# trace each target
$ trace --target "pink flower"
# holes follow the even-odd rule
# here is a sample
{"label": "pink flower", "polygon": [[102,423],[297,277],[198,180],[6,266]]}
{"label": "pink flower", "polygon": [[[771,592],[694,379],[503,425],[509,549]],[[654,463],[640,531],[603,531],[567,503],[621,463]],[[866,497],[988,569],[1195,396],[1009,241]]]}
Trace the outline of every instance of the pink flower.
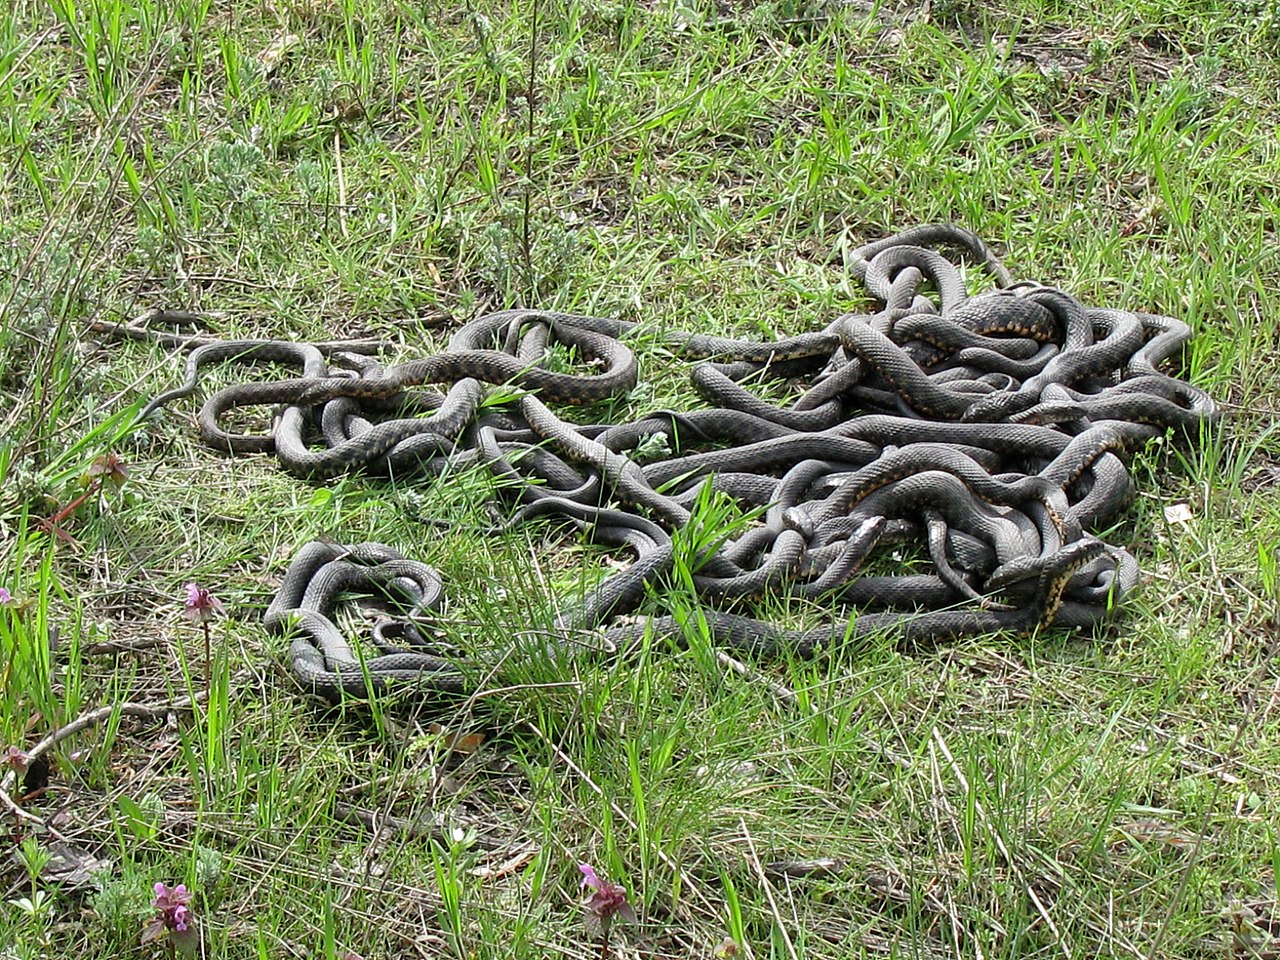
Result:
{"label": "pink flower", "polygon": [[15,771],[22,772],[27,768],[29,761],[27,755],[17,747],[9,746],[0,755],[0,763],[12,767]]}
{"label": "pink flower", "polygon": [[184,952],[193,953],[198,943],[192,913],[188,905],[192,895],[182,883],[170,888],[162,882],[156,882],[154,886],[155,896],[152,905],[158,912],[142,931],[141,940],[143,944],[153,941],[167,934],[174,946]]}
{"label": "pink flower", "polygon": [[582,887],[591,889],[592,893],[585,903],[586,912],[585,923],[589,936],[598,936],[607,939],[614,917],[620,917],[628,923],[634,923],[637,919],[634,909],[627,901],[624,887],[600,879],[592,866],[583,863],[578,866],[584,877]]}
{"label": "pink flower", "polygon": [[224,605],[207,589],[192,582],[185,585],[186,597],[184,604],[184,615],[193,622],[206,623],[212,620],[215,616],[224,612]]}
{"label": "pink flower", "polygon": [[12,602],[13,598],[9,590],[4,587],[0,587],[0,605],[4,605]]}

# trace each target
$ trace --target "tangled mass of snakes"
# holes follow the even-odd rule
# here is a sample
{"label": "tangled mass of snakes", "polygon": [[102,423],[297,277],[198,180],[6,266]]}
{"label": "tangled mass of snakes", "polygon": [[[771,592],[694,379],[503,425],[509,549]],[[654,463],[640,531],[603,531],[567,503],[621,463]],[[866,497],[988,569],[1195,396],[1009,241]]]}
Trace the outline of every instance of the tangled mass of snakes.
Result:
{"label": "tangled mass of snakes", "polygon": [[[1216,411],[1208,395],[1165,371],[1191,336],[1187,324],[1164,316],[1085,305],[1059,288],[1015,280],[980,238],[960,227],[929,224],[859,248],[850,265],[877,307],[839,316],[821,330],[765,342],[661,331],[664,346],[692,364],[690,376],[706,408],[648,413],[630,422],[578,424],[564,408],[624,398],[638,385],[638,361],[627,339],[655,332],[620,320],[537,310],[507,310],[475,318],[458,329],[443,352],[388,366],[336,346],[260,340],[213,341],[189,354],[185,383],[146,404],[142,416],[195,391],[202,368],[211,363],[295,365],[296,377],[233,384],[206,397],[198,418],[204,442],[227,453],[271,452],[291,474],[316,480],[345,474],[438,477],[467,467],[492,470],[501,496],[513,498],[503,529],[537,517],[557,517],[589,533],[592,541],[633,552],[633,562],[569,604],[531,640],[564,653],[616,651],[643,637],[681,637],[688,612],[631,616],[678,569],[689,570],[704,625],[715,643],[739,655],[810,655],[882,633],[912,645],[990,633],[1090,627],[1122,608],[1140,573],[1131,554],[1098,538],[1132,499],[1132,481],[1122,456],[1172,429],[1194,440]],[[292,672],[304,688],[331,700],[383,692],[430,694],[467,691],[477,666],[435,638],[446,588],[433,568],[381,544],[340,545],[317,541],[299,550],[265,616],[266,628],[289,637]],[[390,602],[398,617],[379,621],[369,642],[351,642],[337,626],[335,607],[360,595]],[[798,599],[825,618],[819,627],[792,630],[752,616],[750,602],[766,595]],[[691,548],[689,532],[714,500],[734,504],[740,521]],[[226,426],[239,407],[278,404],[272,429],[261,435],[233,432]],[[958,265],[942,251],[958,254],[990,277],[983,292],[970,295]],[[763,398],[782,381],[797,399],[784,406]]]}

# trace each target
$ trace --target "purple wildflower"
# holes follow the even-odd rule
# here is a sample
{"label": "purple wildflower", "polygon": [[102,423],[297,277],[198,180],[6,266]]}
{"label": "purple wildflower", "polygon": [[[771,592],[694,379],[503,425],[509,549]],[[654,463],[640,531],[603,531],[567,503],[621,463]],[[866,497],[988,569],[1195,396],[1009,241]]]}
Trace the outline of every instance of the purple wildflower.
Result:
{"label": "purple wildflower", "polygon": [[8,589],[4,587],[0,587],[0,605],[5,605],[11,603],[13,599],[12,595]]}
{"label": "purple wildflower", "polygon": [[156,882],[154,886],[155,896],[152,905],[157,911],[157,916],[150,921],[142,932],[141,940],[143,944],[153,941],[167,934],[172,944],[183,952],[194,953],[197,942],[194,920],[189,904],[192,895],[182,883],[170,888],[162,882]]}
{"label": "purple wildflower", "polygon": [[17,747],[9,746],[0,755],[0,764],[8,765],[16,771],[21,772],[27,768],[29,759],[25,753]]}
{"label": "purple wildflower", "polygon": [[192,582],[185,585],[186,597],[184,604],[184,615],[193,622],[206,623],[210,622],[215,616],[224,612],[224,605],[207,589]]}
{"label": "purple wildflower", "polygon": [[591,865],[583,863],[578,866],[583,875],[582,886],[593,891],[585,904],[586,911],[585,924],[589,936],[598,936],[607,941],[611,927],[615,917],[620,917],[628,923],[634,923],[637,919],[634,909],[627,901],[624,887],[601,879]]}

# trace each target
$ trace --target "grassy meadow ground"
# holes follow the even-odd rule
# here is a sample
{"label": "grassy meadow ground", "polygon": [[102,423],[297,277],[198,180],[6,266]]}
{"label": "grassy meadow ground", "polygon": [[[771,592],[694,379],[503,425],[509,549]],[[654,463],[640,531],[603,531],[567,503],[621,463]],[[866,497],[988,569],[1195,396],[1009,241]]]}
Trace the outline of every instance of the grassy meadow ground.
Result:
{"label": "grassy meadow ground", "polygon": [[[15,599],[0,609],[0,747],[27,747],[89,709],[184,700],[203,684],[203,637],[180,613],[183,583],[207,584],[230,612],[213,626],[214,696],[195,713],[107,717],[58,745],[48,790],[23,806],[111,869],[86,882],[45,883],[54,835],[13,818],[0,875],[0,958],[162,956],[138,941],[156,880],[192,888],[203,956],[233,958],[598,957],[582,925],[579,861],[626,885],[641,922],[615,930],[615,956],[710,958],[728,936],[751,958],[1277,957],[1280,777],[1278,397],[1280,10],[1272,0],[838,2],[667,0],[475,0],[11,0],[0,21],[0,580]],[[560,675],[512,664],[438,724],[388,711],[328,713],[290,690],[259,617],[297,545],[319,536],[387,542],[442,569],[458,620],[501,637],[603,569],[599,552],[537,524],[497,541],[468,532],[490,491],[478,475],[439,485],[293,481],[263,458],[224,459],[198,444],[188,400],[139,430],[125,430],[138,403],[179,379],[181,358],[156,346],[109,342],[86,327],[156,306],[217,312],[206,324],[218,335],[313,339],[384,337],[405,357],[438,347],[453,325],[486,309],[520,304],[627,317],[651,325],[768,337],[815,328],[864,301],[842,264],[848,250],[904,226],[939,220],[962,222],[1002,248],[1015,275],[1062,286],[1088,302],[1179,315],[1196,329],[1184,372],[1223,402],[1225,419],[1197,448],[1156,443],[1133,464],[1141,493],[1124,523],[1106,535],[1140,557],[1145,585],[1124,616],[1095,635],[980,639],[912,658],[887,643],[739,677],[704,649],[645,649],[626,664]],[[615,413],[692,401],[680,366],[652,347],[640,350],[646,388]],[[96,458],[111,452],[130,469],[120,492],[89,497],[53,537],[36,522],[74,500]],[[344,823],[337,803],[444,826],[437,841]],[[832,875],[798,880],[764,874],[770,860],[838,858]],[[452,534],[418,522],[423,515],[457,520]]]}

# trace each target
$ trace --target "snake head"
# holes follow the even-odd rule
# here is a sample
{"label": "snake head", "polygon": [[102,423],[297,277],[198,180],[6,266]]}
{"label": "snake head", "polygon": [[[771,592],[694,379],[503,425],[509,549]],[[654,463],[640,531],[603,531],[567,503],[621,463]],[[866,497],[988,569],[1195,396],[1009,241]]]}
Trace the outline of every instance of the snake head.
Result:
{"label": "snake head", "polygon": [[1108,545],[1095,537],[1086,537],[1065,546],[1047,558],[1039,579],[1038,590],[1040,611],[1037,629],[1046,629],[1051,626],[1062,604],[1064,593],[1074,575],[1092,560],[1108,552]]}
{"label": "snake head", "polygon": [[963,423],[981,423],[1006,422],[1030,409],[1039,402],[1039,393],[1019,392],[1002,391],[989,394],[969,405],[960,418]]}

